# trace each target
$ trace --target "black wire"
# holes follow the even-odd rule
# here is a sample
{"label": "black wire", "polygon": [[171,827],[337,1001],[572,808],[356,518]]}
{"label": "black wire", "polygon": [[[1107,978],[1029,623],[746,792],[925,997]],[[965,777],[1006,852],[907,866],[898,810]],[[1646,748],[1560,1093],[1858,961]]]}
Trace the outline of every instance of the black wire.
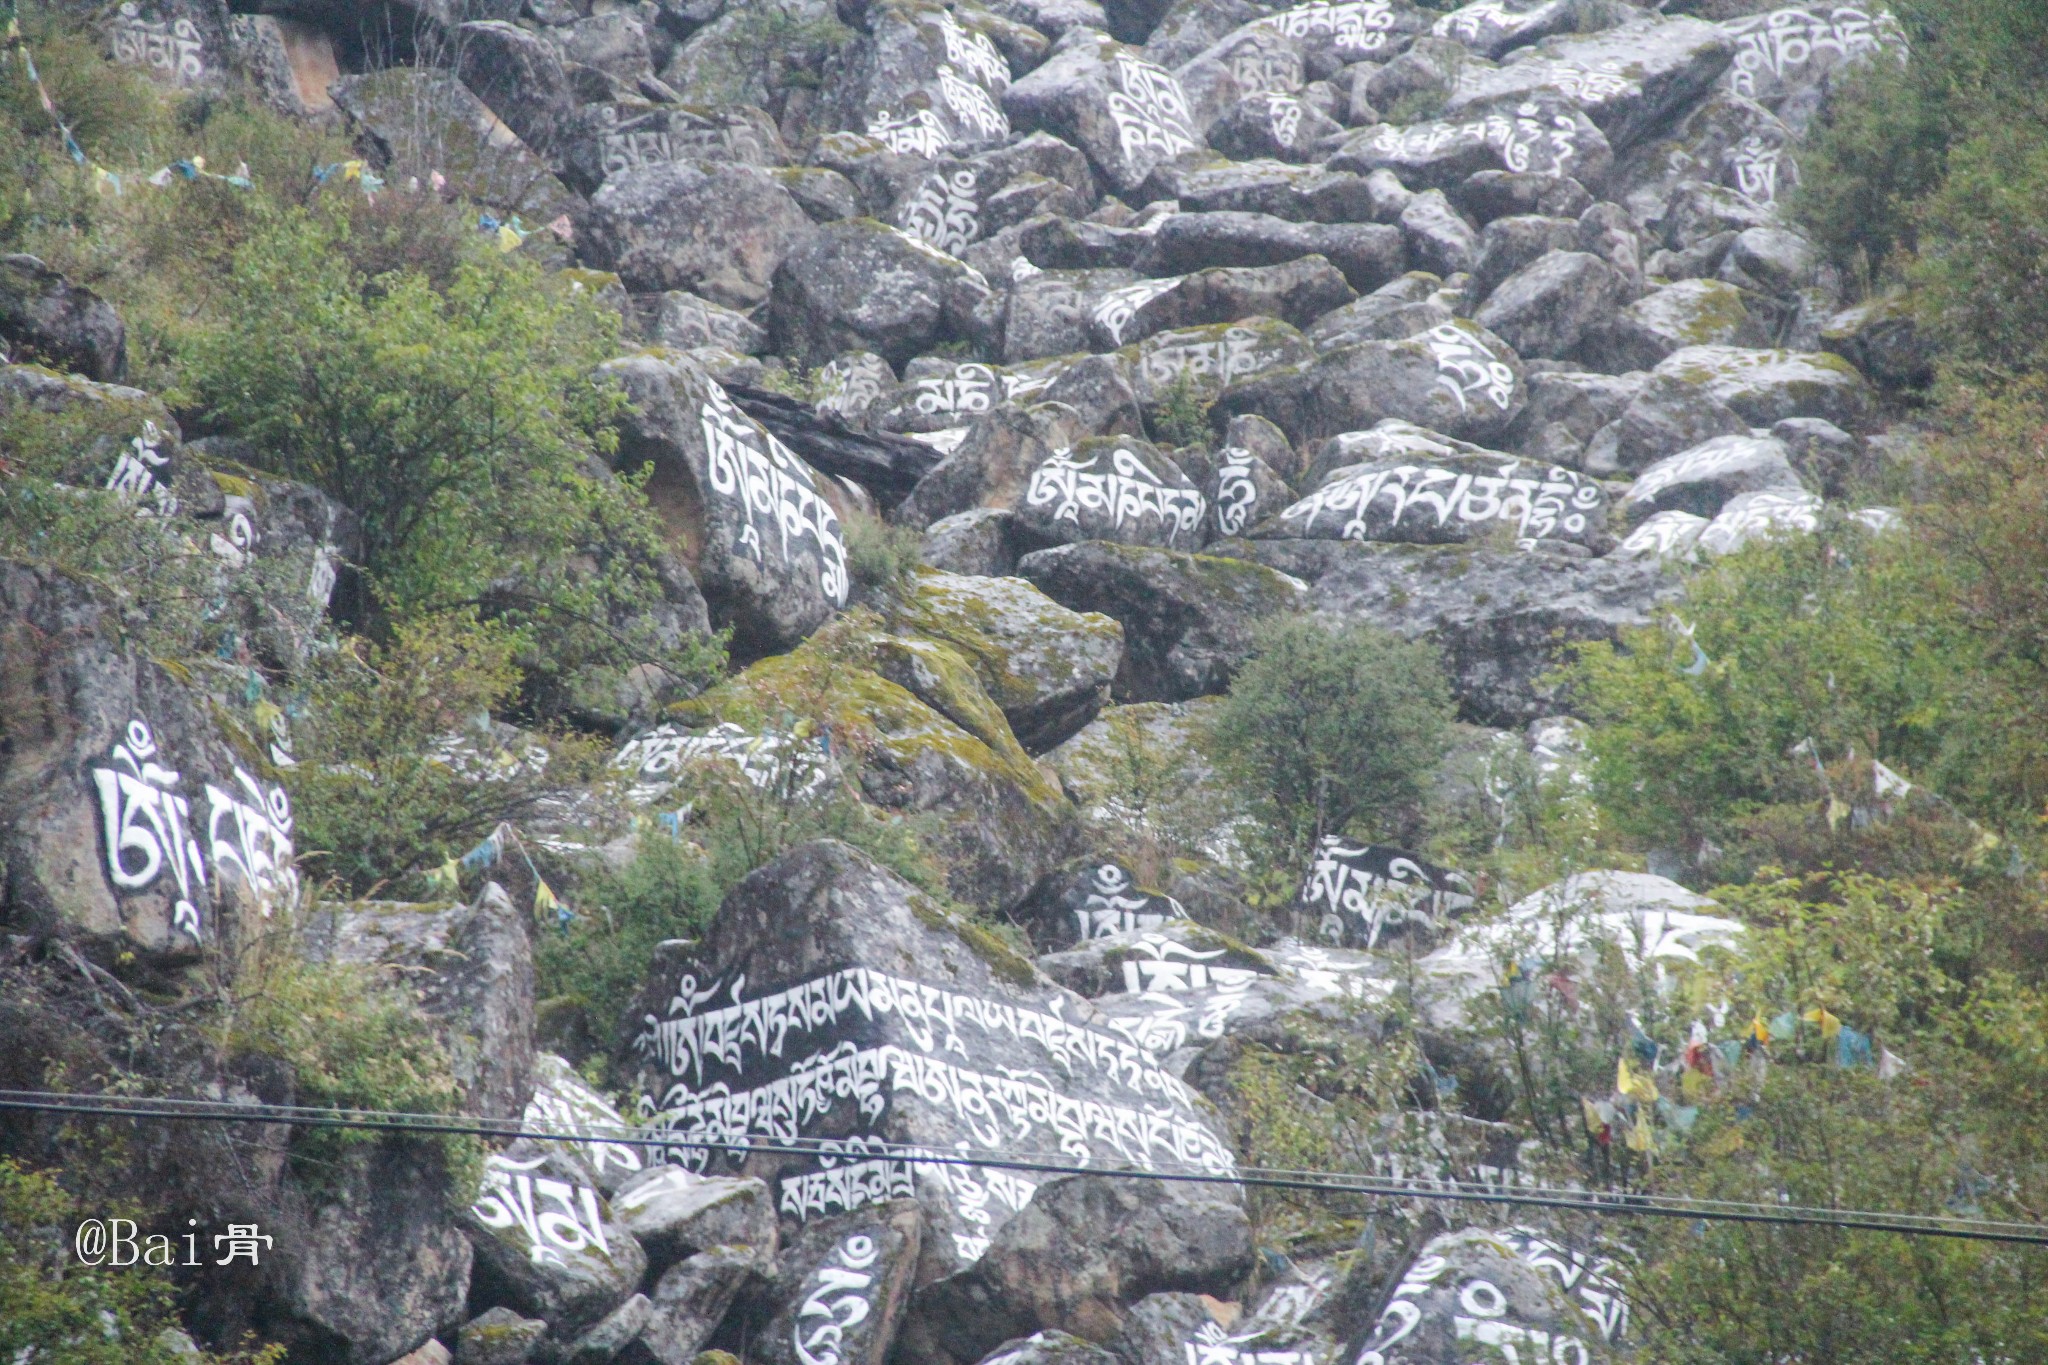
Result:
{"label": "black wire", "polygon": [[949,1153],[868,1139],[863,1149],[850,1149],[829,1139],[723,1142],[624,1131],[606,1132],[608,1125],[587,1125],[580,1131],[553,1130],[522,1122],[474,1117],[155,1098],[84,1095],[37,1091],[0,1091],[0,1110],[175,1121],[253,1123],[405,1133],[608,1143],[625,1146],[853,1159],[881,1158],[935,1164],[1202,1184],[1218,1184],[1319,1193],[1532,1206],[1610,1216],[1642,1216],[1743,1223],[1824,1227],[2029,1245],[2048,1245],[2048,1226],[1886,1211],[1838,1210],[1623,1192],[1615,1193],[1539,1186],[1508,1189],[1478,1183],[1248,1167],[1231,1174],[1199,1169],[1115,1169],[1057,1162],[1011,1152]]}

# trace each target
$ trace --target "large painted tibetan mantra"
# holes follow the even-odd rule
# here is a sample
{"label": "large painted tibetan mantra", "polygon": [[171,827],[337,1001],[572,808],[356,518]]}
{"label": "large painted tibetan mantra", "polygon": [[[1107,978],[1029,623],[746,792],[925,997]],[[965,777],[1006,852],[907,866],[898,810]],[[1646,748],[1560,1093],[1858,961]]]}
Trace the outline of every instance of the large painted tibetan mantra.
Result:
{"label": "large painted tibetan mantra", "polygon": [[993,944],[973,947],[911,887],[837,842],[803,846],[742,881],[691,955],[661,957],[632,1011],[641,1026],[629,1045],[639,1076],[641,1120],[670,1143],[654,1156],[699,1171],[753,1175],[769,1181],[784,1221],[799,1223],[898,1198],[917,1197],[928,1218],[925,1254],[951,1272],[979,1258],[996,1228],[1027,1203],[1036,1184],[1031,1173],[955,1162],[962,1157],[1009,1155],[1070,1165],[1229,1172],[1233,1164],[1202,1100],[1129,1036],[1088,1022],[1092,1009],[1080,997],[1055,989]]}

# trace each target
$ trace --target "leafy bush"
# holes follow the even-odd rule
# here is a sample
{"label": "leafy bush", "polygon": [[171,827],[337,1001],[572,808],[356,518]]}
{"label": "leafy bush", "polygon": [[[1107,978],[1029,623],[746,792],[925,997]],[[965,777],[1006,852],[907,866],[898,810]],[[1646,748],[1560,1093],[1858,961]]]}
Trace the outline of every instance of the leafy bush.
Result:
{"label": "leafy bush", "polygon": [[276,1365],[283,1355],[282,1346],[223,1355],[205,1352],[194,1358],[161,1334],[178,1325],[171,1308],[174,1288],[168,1271],[160,1267],[85,1265],[71,1255],[75,1228],[87,1218],[135,1217],[134,1208],[86,1207],[48,1175],[0,1156],[0,1355],[21,1365]]}
{"label": "leafy bush", "polygon": [[1174,378],[1150,424],[1153,434],[1160,443],[1176,448],[1205,442],[1209,434],[1208,414],[1214,403],[1204,397],[1188,373],[1184,372]]}
{"label": "leafy bush", "polygon": [[471,613],[398,626],[392,645],[353,640],[316,662],[298,735],[299,763],[281,773],[293,796],[300,849],[314,867],[358,895],[408,881],[471,847],[502,821],[530,814],[544,794],[596,774],[603,755],[593,740],[562,737],[521,752],[504,751],[493,737],[487,717],[511,698],[518,684],[513,635],[502,627],[478,623]]}
{"label": "leafy bush", "polygon": [[914,573],[920,563],[922,537],[916,528],[891,524],[871,517],[855,516],[845,524],[848,572],[854,581],[870,589],[887,589],[900,585]]}
{"label": "leafy bush", "polygon": [[1432,649],[1363,624],[1334,630],[1304,617],[1287,617],[1263,624],[1255,636],[1255,654],[1236,676],[1215,720],[1211,741],[1219,773],[1232,786],[1280,864],[1290,868],[1325,833],[1411,838],[1417,833],[1421,800],[1430,775],[1445,751],[1453,709],[1448,682]]}

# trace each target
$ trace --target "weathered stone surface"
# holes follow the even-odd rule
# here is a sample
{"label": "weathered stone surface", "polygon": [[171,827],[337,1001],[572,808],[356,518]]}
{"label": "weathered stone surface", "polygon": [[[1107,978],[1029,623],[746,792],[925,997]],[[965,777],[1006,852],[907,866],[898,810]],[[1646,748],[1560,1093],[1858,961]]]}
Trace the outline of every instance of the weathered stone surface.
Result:
{"label": "weathered stone surface", "polygon": [[766,299],[779,265],[813,230],[809,219],[778,182],[759,168],[737,164],[665,163],[639,167],[611,177],[594,196],[582,245],[586,258],[598,268],[614,271],[635,291],[688,290],[733,308],[750,308]]}
{"label": "weathered stone surface", "polygon": [[1332,539],[1420,544],[1461,544],[1503,533],[1523,542],[1553,540],[1604,549],[1608,497],[1596,481],[1561,467],[1546,467],[1514,457],[1423,440],[1394,458],[1369,460],[1339,468],[1306,497],[1284,509],[1254,534],[1265,539]]}
{"label": "weathered stone surface", "polygon": [[1295,95],[1269,91],[1246,95],[1210,124],[1206,135],[1209,146],[1230,156],[1242,159],[1269,157],[1291,162],[1312,161],[1319,140],[1343,131],[1338,122]]}
{"label": "weathered stone surface", "polygon": [[983,506],[1013,513],[1023,498],[1034,470],[1055,454],[1061,434],[1041,409],[1033,414],[1006,402],[972,419],[957,447],[923,477],[897,513],[897,519],[910,526],[929,525],[938,519]]}
{"label": "weathered stone surface", "polygon": [[463,1325],[458,1333],[454,1358],[458,1365],[523,1365],[546,1334],[547,1323],[541,1320],[523,1317],[509,1309],[498,1307],[486,1311]]}
{"label": "weathered stone surface", "polygon": [[1478,263],[1479,237],[1471,223],[1453,206],[1441,190],[1431,189],[1418,195],[1401,211],[1399,221],[1410,259],[1416,268],[1445,276],[1469,271]]}
{"label": "weathered stone surface", "polygon": [[1207,508],[1206,499],[1172,460],[1145,441],[1122,437],[1093,438],[1056,452],[1033,471],[1016,509],[1019,528],[1042,543],[1055,545],[1100,540],[1143,546],[1194,549],[1201,545]]}
{"label": "weathered stone surface", "polygon": [[1251,318],[1242,322],[1158,332],[1120,354],[1128,365],[1135,399],[1155,422],[1170,403],[1211,401],[1227,384],[1271,371],[1299,365],[1312,359],[1315,351],[1296,328],[1271,318]]}
{"label": "weathered stone surface", "polygon": [[625,1356],[626,1365],[689,1365],[724,1320],[739,1294],[759,1271],[759,1262],[753,1247],[721,1245],[694,1254],[667,1269],[655,1284],[647,1320]]}
{"label": "weathered stone surface", "polygon": [[622,386],[632,406],[621,423],[620,467],[655,466],[646,489],[677,550],[688,562],[718,623],[735,628],[735,647],[745,654],[789,648],[846,602],[849,585],[840,520],[824,495],[821,477],[737,408],[721,386],[676,353],[646,353],[606,363],[599,372]]}
{"label": "weathered stone surface", "polygon": [[864,28],[835,60],[833,78],[825,94],[825,127],[851,128],[904,143],[899,150],[910,150],[913,134],[923,140],[915,150],[929,156],[943,148],[970,151],[1004,142],[1012,129],[1000,103],[1012,80],[1009,64],[987,35],[965,25],[948,9],[881,5],[870,10]]}
{"label": "weathered stone surface", "polygon": [[1637,516],[1666,511],[1682,511],[1710,520],[1737,495],[1769,489],[1800,489],[1801,483],[1783,443],[1771,438],[1724,436],[1650,465],[1637,478],[1622,501],[1623,509]]}
{"label": "weathered stone surface", "polygon": [[368,74],[341,76],[330,88],[334,103],[342,112],[359,146],[389,180],[416,177],[424,184],[433,173],[442,175],[450,190],[502,212],[518,212],[531,224],[545,223],[570,209],[573,196],[543,161],[493,111],[449,73],[394,67]]}
{"label": "weathered stone surface", "polygon": [[[557,120],[553,146],[564,180],[587,195],[612,179],[647,167],[694,161],[714,161],[770,168],[782,167],[791,159],[773,121],[763,110],[744,105],[712,108],[623,99],[612,99],[580,107]],[[789,188],[789,181],[777,175],[778,182]]]}
{"label": "weathered stone surface", "polygon": [[627,1122],[611,1103],[591,1088],[564,1058],[544,1051],[534,1054],[532,1098],[525,1109],[525,1122],[529,1128],[581,1134],[583,1139],[575,1148],[594,1176],[599,1189],[610,1197],[642,1172],[645,1165],[640,1147],[610,1140],[625,1130]]}
{"label": "weathered stone surface", "polygon": [[1640,524],[1610,553],[1610,558],[1625,559],[1692,560],[1699,538],[1710,522],[1705,518],[1681,511],[1655,513]]}
{"label": "weathered stone surface", "polygon": [[925,1233],[924,1213],[915,1200],[900,1199],[807,1223],[777,1265],[781,1302],[751,1343],[750,1357],[767,1365],[809,1365],[832,1355],[844,1365],[884,1365],[910,1298]]}
{"label": "weathered stone surface", "polygon": [[1847,309],[1830,317],[1820,331],[1821,348],[1846,358],[1875,383],[1887,389],[1918,388],[1933,382],[1934,353],[1904,297],[1892,295]]}
{"label": "weathered stone surface", "polygon": [[1728,501],[1708,526],[1701,531],[1697,546],[1702,553],[1716,555],[1731,553],[1756,540],[1808,533],[1818,529],[1822,498],[1802,489],[1770,489],[1739,494]]}
{"label": "weathered stone surface", "polygon": [[1213,539],[1243,535],[1293,502],[1293,492],[1279,474],[1262,458],[1247,446],[1226,443],[1217,453],[1213,470],[1202,485],[1208,501]]}
{"label": "weathered stone surface", "polygon": [[1430,30],[1432,36],[1457,41],[1484,58],[1497,61],[1513,50],[1551,36],[1573,32],[1587,7],[1576,0],[1479,0],[1454,10],[1437,20]]}
{"label": "weathered stone surface", "polygon": [[636,301],[646,321],[646,337],[653,344],[677,350],[687,350],[707,346],[718,347],[745,355],[758,355],[768,351],[767,331],[743,313],[684,290],[673,290]]}
{"label": "weathered stone surface", "polygon": [[1473,107],[1464,117],[1440,119],[1403,126],[1383,123],[1352,134],[1329,159],[1330,169],[1364,174],[1378,170],[1392,171],[1410,188],[1451,190],[1481,172],[1510,172],[1573,178],[1583,189],[1601,185],[1614,161],[1608,141],[1597,126],[1569,102],[1550,94],[1528,99]]}
{"label": "weathered stone surface", "polygon": [[633,1295],[647,1262],[638,1242],[615,1220],[586,1165],[563,1144],[521,1138],[503,1152],[487,1157],[483,1184],[476,1203],[462,1215],[461,1224],[476,1252],[472,1301],[545,1319],[557,1340],[572,1340],[598,1323]]}
{"label": "weathered stone surface", "polygon": [[1142,53],[1098,33],[1071,29],[1045,63],[1010,87],[1002,98],[1003,107],[1014,124],[1042,129],[1081,149],[1104,180],[1120,193],[1136,190],[1157,165],[1200,146],[1200,133],[1181,82]]}
{"label": "weathered stone surface", "polygon": [[1092,720],[1119,669],[1124,650],[1123,629],[1107,615],[1069,610],[1019,578],[974,579],[935,571],[921,574],[900,605],[896,619],[898,628],[952,645],[964,656],[1024,747],[1035,753],[1060,743]]}
{"label": "weathered stone surface", "polygon": [[1818,417],[1852,431],[1866,427],[1873,416],[1874,394],[1857,369],[1838,355],[1750,349],[1704,344],[1678,350],[1657,365],[1653,373],[1696,385],[1754,426],[1767,426],[1789,417]]}
{"label": "weathered stone surface", "polygon": [[1592,205],[1592,197],[1581,182],[1572,176],[1501,170],[1483,170],[1470,175],[1451,193],[1454,203],[1482,225],[1502,217],[1527,215],[1575,218]]}
{"label": "weathered stone surface", "polygon": [[1228,1296],[1253,1263],[1250,1229],[1239,1204],[1214,1187],[1106,1179],[1089,1176],[1057,1176],[1042,1182],[1028,1207],[997,1230],[990,1246],[975,1266],[924,1288],[915,1298],[899,1349],[907,1361],[974,1362],[1004,1341],[1048,1329],[1068,1330],[1090,1339],[1108,1339],[1122,1326],[1127,1305],[1147,1294],[1173,1290]]}
{"label": "weathered stone surface", "polygon": [[1309,337],[1319,352],[1328,352],[1365,341],[1400,341],[1451,322],[1454,316],[1452,309],[1430,298],[1411,298],[1404,278],[1322,316],[1309,331]]}
{"label": "weathered stone surface", "polygon": [[19,360],[41,362],[106,383],[119,380],[126,369],[125,328],[114,308],[93,291],[74,284],[33,255],[0,255],[0,339]]}
{"label": "weathered stone surface", "polygon": [[292,118],[315,120],[331,119],[335,106],[329,90],[341,75],[339,54],[333,34],[312,24],[284,16],[237,14],[229,15],[229,45],[231,64],[265,105]]}
{"label": "weathered stone surface", "polygon": [[1119,702],[1176,701],[1221,692],[1250,653],[1253,627],[1274,615],[1301,608],[1307,591],[1298,581],[1252,562],[1095,541],[1063,546],[1025,556],[1017,570],[1055,600],[1078,611],[1099,612],[1122,623],[1126,649],[1113,691]]}
{"label": "weathered stone surface", "polygon": [[1587,471],[1607,476],[1619,471],[1636,472],[1654,461],[1682,452],[1716,436],[1747,434],[1751,425],[1702,386],[1663,373],[1651,372],[1614,423],[1597,434],[1588,446],[1584,466]]}
{"label": "weathered stone surface", "polygon": [[1579,237],[1577,220],[1537,215],[1515,215],[1490,221],[1480,234],[1480,249],[1464,293],[1467,305],[1478,306],[1511,276],[1553,251],[1576,251]]}
{"label": "weathered stone surface", "polygon": [[1676,599],[1682,587],[1651,563],[1607,558],[1584,560],[1537,553],[1348,543],[1241,541],[1249,554],[1313,581],[1310,608],[1343,620],[1362,620],[1439,646],[1464,717],[1474,723],[1520,725],[1559,709],[1553,683],[1545,679],[1581,640],[1615,640],[1621,628],[1647,625],[1659,605]]}
{"label": "weathered stone surface", "polygon": [[[686,962],[675,952],[659,959],[632,1015],[647,1019],[631,1050],[659,1130],[687,1136],[719,1123],[730,1137],[784,1131],[786,1122],[753,1103],[800,1089],[811,1097],[794,1110],[803,1133],[847,1138],[846,1161],[835,1172],[808,1159],[734,1151],[729,1163],[772,1182],[785,1217],[802,1223],[900,1197],[918,1197],[925,1219],[923,1262],[942,1275],[974,1263],[1032,1197],[1032,1178],[976,1168],[858,1159],[866,1137],[943,1150],[1057,1151],[1061,1135],[1017,1106],[1072,1101],[1098,1106],[1105,1119],[1146,1105],[1161,1118],[1152,1135],[1114,1139],[1095,1125],[1066,1139],[1137,1163],[1183,1158],[1227,1167],[1228,1159],[1192,1097],[1127,1040],[1049,1015],[1055,992],[1021,959],[984,931],[971,933],[905,884],[841,844],[804,844],[740,882]],[[776,1054],[749,1045],[736,1055],[705,1050],[709,1027],[744,996],[779,1009],[803,999],[821,1002],[792,1017]],[[678,1162],[703,1163],[708,1157],[696,1148],[670,1151]],[[817,1085],[821,1072],[847,1075],[847,1082]],[[930,1029],[936,1010],[952,1021],[951,1029]],[[1171,1156],[1161,1144],[1177,1138],[1186,1145]],[[969,1090],[986,1099],[959,1107]],[[684,1004],[670,1005],[685,982]]]}
{"label": "weathered stone surface", "polygon": [[1575,104],[1619,152],[1652,132],[1667,116],[1705,92],[1730,64],[1733,44],[1717,27],[1691,18],[1643,19],[1595,34],[1550,38],[1532,48],[1527,58],[1493,69],[1469,63],[1461,72],[1446,109],[1453,115],[1482,104],[1554,90]]}
{"label": "weathered stone surface", "polygon": [[898,365],[944,341],[977,341],[993,333],[995,296],[977,271],[920,240],[872,220],[860,219],[820,226],[777,269],[769,314],[770,331],[782,353],[821,360],[852,348],[870,349]]}
{"label": "weathered stone surface", "polygon": [[933,569],[954,575],[1003,577],[1012,573],[1019,554],[1013,512],[1003,508],[977,507],[932,521],[925,529],[919,552],[920,562]]}
{"label": "weathered stone surface", "polygon": [[472,906],[441,909],[375,902],[319,914],[306,930],[303,949],[310,958],[373,966],[404,975],[416,988],[423,1012],[438,1023],[468,1112],[502,1120],[523,1114],[534,1091],[536,1058],[533,1037],[535,1002],[529,919],[496,883],[488,883]]}
{"label": "weathered stone surface", "polygon": [[646,1250],[650,1269],[657,1274],[699,1252],[725,1246],[752,1248],[762,1269],[773,1266],[778,1247],[777,1216],[769,1190],[760,1180],[700,1175],[675,1165],[650,1166],[624,1182],[612,1199],[613,1214]]}
{"label": "weathered stone surface", "polygon": [[1528,401],[1521,361],[1505,343],[1472,322],[1457,319],[1400,341],[1364,342],[1328,352],[1306,369],[1248,380],[1227,388],[1216,402],[1221,414],[1256,413],[1267,418],[1298,443],[1315,441],[1396,417],[1459,439],[1483,443],[1504,432]]}
{"label": "weathered stone surface", "polygon": [[1474,322],[1497,335],[1523,357],[1561,359],[1578,354],[1586,341],[1611,322],[1623,294],[1623,281],[1616,271],[1598,256],[1576,251],[1552,251],[1508,277],[1474,314]]}
{"label": "weathered stone surface", "polygon": [[543,156],[553,155],[559,134],[572,106],[572,95],[560,48],[539,34],[503,20],[479,20],[459,25],[454,38],[455,73],[464,85],[490,108],[527,146]]}
{"label": "weathered stone surface", "polygon": [[1303,223],[1264,214],[1218,212],[1176,214],[1163,220],[1150,235],[1150,245],[1138,262],[1140,268],[1160,275],[1212,267],[1272,265],[1310,255],[1322,255],[1338,268],[1354,290],[1367,291],[1379,288],[1407,269],[1405,245],[1400,230],[1386,225]]}
{"label": "weathered stone surface", "polygon": [[1652,369],[1674,352],[1693,345],[1759,346],[1769,340],[1764,326],[1747,311],[1741,289],[1718,280],[1683,280],[1657,290],[1620,310],[1606,330],[1590,342],[1586,358],[1612,372]]}

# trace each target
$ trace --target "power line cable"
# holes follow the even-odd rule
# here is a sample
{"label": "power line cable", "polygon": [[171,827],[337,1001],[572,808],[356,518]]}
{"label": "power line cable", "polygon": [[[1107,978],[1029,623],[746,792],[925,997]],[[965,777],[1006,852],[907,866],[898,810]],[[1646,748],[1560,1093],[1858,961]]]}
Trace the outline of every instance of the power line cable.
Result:
{"label": "power line cable", "polygon": [[1535,1185],[1502,1186],[1489,1183],[1252,1166],[1223,1171],[1189,1162],[1156,1162],[1147,1168],[1110,1168],[1050,1160],[1043,1154],[998,1148],[952,1153],[876,1139],[755,1139],[717,1141],[601,1124],[583,1124],[568,1128],[474,1116],[31,1091],[0,1091],[0,1110],[137,1120],[263,1124],[431,1135],[610,1144],[707,1153],[785,1155],[844,1161],[882,1159],[922,1164],[1006,1169],[1045,1175],[1081,1175],[1277,1189],[1314,1193],[1529,1206],[1606,1216],[1640,1216],[1758,1224],[1805,1226],[2048,1246],[2048,1227],[2036,1224],[1884,1210],[1857,1210],[1707,1199],[1642,1192],[1614,1192]]}

